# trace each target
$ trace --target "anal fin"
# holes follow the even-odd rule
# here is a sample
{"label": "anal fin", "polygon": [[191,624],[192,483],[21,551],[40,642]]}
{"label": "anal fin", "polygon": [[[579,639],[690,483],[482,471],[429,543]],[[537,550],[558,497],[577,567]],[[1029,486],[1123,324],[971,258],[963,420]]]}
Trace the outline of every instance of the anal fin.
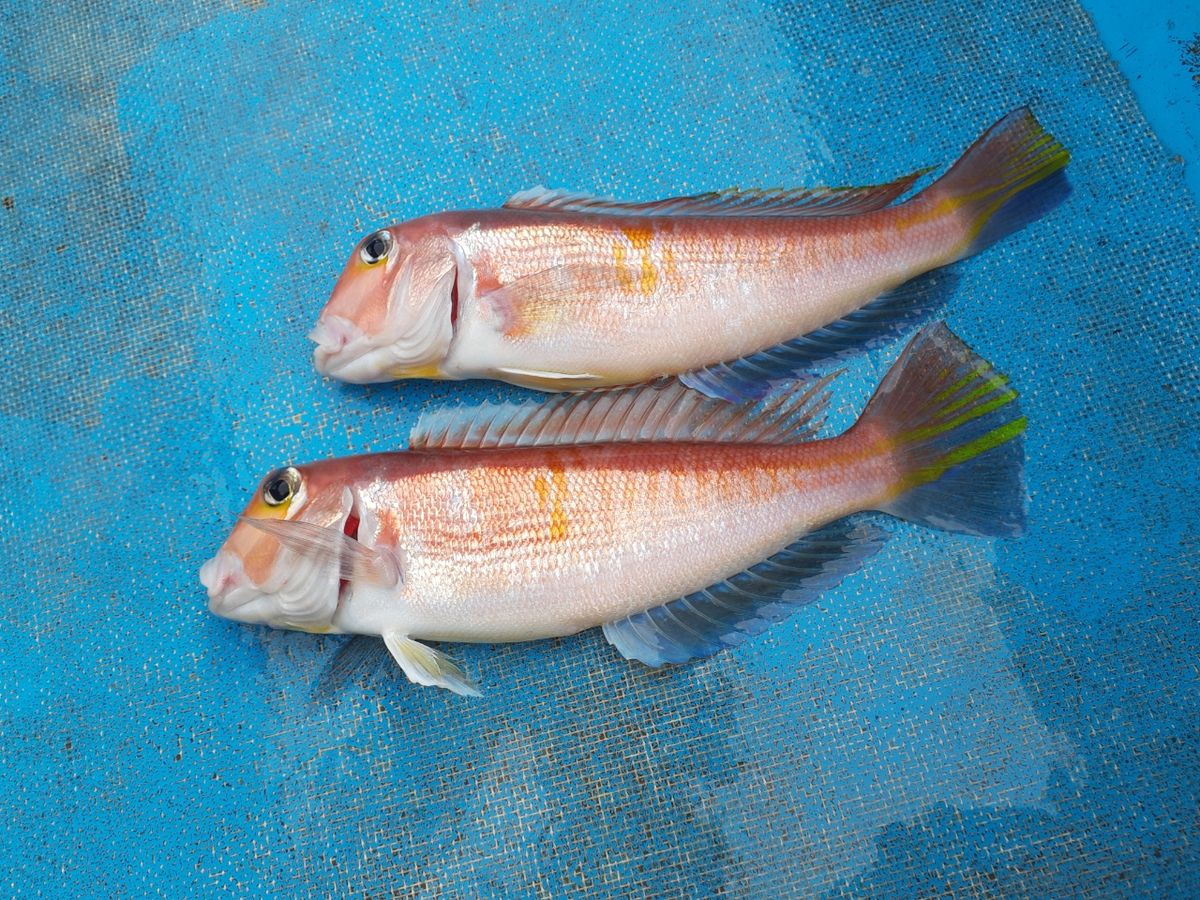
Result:
{"label": "anal fin", "polygon": [[958,277],[952,270],[940,269],[922,274],[883,294],[846,316],[810,333],[766,350],[735,360],[719,363],[681,375],[680,380],[688,386],[709,396],[736,402],[761,398],[770,390],[773,382],[797,377],[822,364],[842,359],[854,353],[878,347],[919,324],[944,304],[957,285]]}
{"label": "anal fin", "polygon": [[888,533],[877,526],[842,519],[807,534],[768,559],[724,581],[658,607],[603,625],[606,639],[627,659],[635,659],[653,667],[710,656],[751,636],[784,619],[853,572],[882,547]]}
{"label": "anal fin", "polygon": [[482,696],[477,685],[460,666],[446,655],[398,632],[388,632],[383,635],[384,644],[410,681],[420,685],[442,687],[462,696],[477,697]]}

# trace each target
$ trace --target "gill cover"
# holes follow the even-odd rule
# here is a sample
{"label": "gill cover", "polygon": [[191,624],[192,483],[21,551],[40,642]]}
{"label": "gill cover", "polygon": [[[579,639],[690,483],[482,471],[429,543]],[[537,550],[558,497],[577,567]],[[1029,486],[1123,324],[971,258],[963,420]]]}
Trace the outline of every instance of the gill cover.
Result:
{"label": "gill cover", "polygon": [[276,482],[294,472],[298,480],[300,473],[292,468],[273,472],[262,484],[263,497],[254,499],[214,558],[201,567],[200,580],[208,590],[210,611],[219,616],[245,623],[315,632],[331,631],[339,603],[343,577],[341,561],[312,551],[294,541],[280,539],[276,529],[283,525],[286,535],[294,532],[286,526],[315,527],[342,533],[353,513],[354,495],[349,488],[331,494],[312,492],[299,480],[286,508],[287,519],[260,518],[271,506],[264,501]]}
{"label": "gill cover", "polygon": [[208,590],[210,611],[221,617],[244,623],[314,632],[330,631],[339,600],[339,573],[337,568],[320,564],[287,547],[281,547],[266,578],[257,581],[247,573],[243,557],[224,547],[200,569],[200,581]]}
{"label": "gill cover", "polygon": [[408,376],[436,377],[453,339],[453,298],[460,265],[466,260],[461,250],[446,234],[426,233],[413,239],[392,232],[394,239],[385,257],[366,263],[362,247],[356,248],[309,338],[317,343],[313,362],[320,373],[353,383],[385,382]]}

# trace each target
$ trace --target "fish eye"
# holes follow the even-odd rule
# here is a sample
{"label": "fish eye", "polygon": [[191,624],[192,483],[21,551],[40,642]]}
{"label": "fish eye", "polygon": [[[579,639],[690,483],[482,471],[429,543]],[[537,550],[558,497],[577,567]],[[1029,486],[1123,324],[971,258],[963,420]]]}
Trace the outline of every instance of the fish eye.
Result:
{"label": "fish eye", "polygon": [[263,499],[269,506],[277,506],[291,499],[300,485],[301,477],[299,470],[289,466],[275,471],[268,476],[263,485]]}
{"label": "fish eye", "polygon": [[368,236],[363,242],[359,251],[360,259],[368,265],[374,265],[385,260],[393,245],[393,239],[389,231],[382,229]]}

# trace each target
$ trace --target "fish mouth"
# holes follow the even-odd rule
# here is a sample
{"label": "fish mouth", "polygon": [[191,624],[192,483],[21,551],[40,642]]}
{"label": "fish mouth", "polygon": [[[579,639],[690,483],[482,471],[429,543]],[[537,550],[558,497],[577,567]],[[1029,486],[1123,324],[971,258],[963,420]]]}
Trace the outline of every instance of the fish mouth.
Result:
{"label": "fish mouth", "polygon": [[405,377],[442,378],[440,367],[453,340],[459,316],[460,272],[458,265],[450,266],[433,284],[422,287],[419,296],[413,297],[413,264],[410,259],[394,278],[388,294],[385,321],[378,331],[368,333],[352,320],[333,314],[321,315],[308,337],[317,344],[313,356],[314,367],[322,374],[346,382],[360,384],[388,382]]}
{"label": "fish mouth", "polygon": [[380,347],[354,323],[341,316],[332,315],[321,317],[308,336],[317,345],[313,352],[313,364],[320,374],[351,383],[365,384],[391,380],[378,375],[381,368],[387,368],[386,347]]}
{"label": "fish mouth", "polygon": [[[208,590],[208,611],[220,617],[244,623],[322,632],[328,631],[335,615],[352,593],[353,583],[352,560],[343,555],[322,561],[282,546],[268,574],[259,584],[246,572],[241,555],[223,547],[199,571],[201,584]],[[363,513],[356,492],[346,488],[341,514],[332,527],[338,528],[348,537],[358,540]]]}
{"label": "fish mouth", "polygon": [[265,595],[250,580],[244,569],[241,557],[227,550],[221,549],[216,555],[201,566],[198,578],[207,591],[209,612],[224,618],[237,618],[237,612]]}
{"label": "fish mouth", "polygon": [[406,368],[398,362],[404,354],[398,350],[398,342],[368,335],[355,324],[339,316],[328,316],[320,319],[307,337],[318,345],[313,352],[313,365],[319,373],[347,383],[366,384],[389,382],[396,379],[395,370]]}

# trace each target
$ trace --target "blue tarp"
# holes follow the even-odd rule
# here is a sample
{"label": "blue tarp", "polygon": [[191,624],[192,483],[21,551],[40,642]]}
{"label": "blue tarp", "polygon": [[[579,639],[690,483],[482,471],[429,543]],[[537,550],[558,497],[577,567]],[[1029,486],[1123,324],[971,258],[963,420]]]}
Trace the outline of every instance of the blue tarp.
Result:
{"label": "blue tarp", "polygon": [[[93,896],[227,894],[446,896],[889,894],[1171,895],[1200,893],[1197,442],[1199,222],[1178,161],[1163,150],[1083,12],[1074,2],[714,3],[677,11],[638,4],[197,2],[12,3],[1,16],[0,305],[0,515],[5,535],[0,670],[0,893]],[[893,540],[862,572],[768,634],[701,664],[653,672],[621,660],[596,632],[535,644],[452,648],[485,688],[477,702],[408,684],[383,653],[339,654],[345,640],[239,626],[210,616],[197,576],[263,474],[280,463],[400,447],[421,409],[523,394],[487,383],[358,388],[323,381],[312,369],[305,335],[356,239],[379,224],[442,209],[493,205],[535,183],[640,199],[726,187],[871,183],[954,158],[992,121],[1024,102],[1073,153],[1074,197],[1048,218],[964,265],[947,321],[1013,380],[1026,408],[1030,531],[1019,541],[974,540],[887,521]],[[838,386],[833,427],[849,423],[900,347],[859,358]]]}

